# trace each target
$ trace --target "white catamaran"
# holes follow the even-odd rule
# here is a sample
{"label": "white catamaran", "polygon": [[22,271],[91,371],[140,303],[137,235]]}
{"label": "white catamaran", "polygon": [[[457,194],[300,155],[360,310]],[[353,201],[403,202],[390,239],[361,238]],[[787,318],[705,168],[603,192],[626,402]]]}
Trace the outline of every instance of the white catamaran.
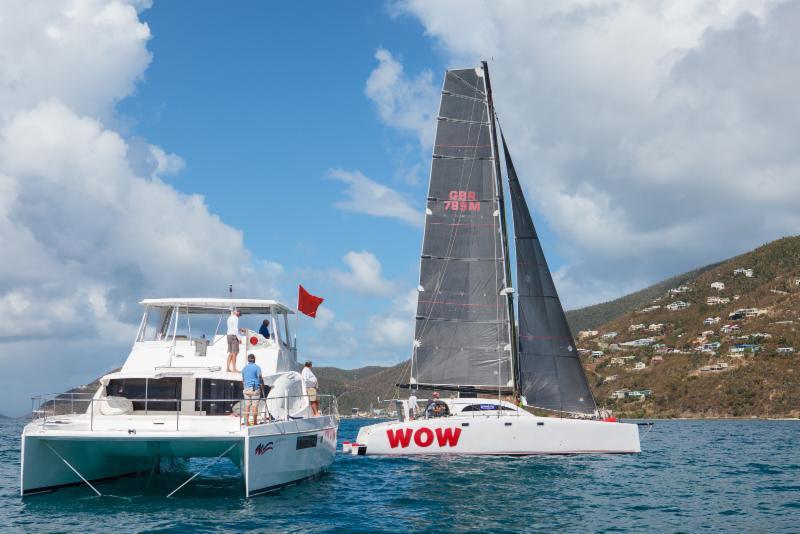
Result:
{"label": "white catamaran", "polygon": [[[412,390],[448,392],[453,397],[430,404],[425,412],[410,420],[408,401],[398,401],[400,420],[363,427],[351,449],[353,454],[380,455],[437,454],[519,454],[634,453],[641,451],[638,426],[600,418],[517,177],[506,142],[502,137],[513,215],[516,254],[516,288],[512,287],[508,241],[496,127],[488,68],[485,62],[478,68],[447,71],[443,87],[432,164],[422,250],[416,325],[409,383],[399,385]],[[568,414],[572,417],[540,417],[520,408],[518,404]],[[512,298],[518,293],[516,308]]]}
{"label": "white catamaran", "polygon": [[[320,395],[319,414],[314,414],[298,370],[296,342],[290,337],[288,317],[294,311],[277,301],[246,299],[185,298],[144,300],[145,312],[131,351],[121,370],[103,376],[95,392],[43,395],[35,399],[34,420],[22,432],[21,495],[26,495],[75,484],[86,484],[100,496],[93,482],[141,472],[157,473],[162,459],[204,457],[217,460],[226,457],[242,470],[245,496],[270,491],[315,475],[326,469],[334,459],[338,421],[335,398]],[[233,307],[240,312],[244,331],[236,368],[243,368],[247,354],[254,354],[270,392],[258,405],[258,423],[248,427],[243,404],[242,374],[227,371],[226,321]],[[257,332],[264,319],[271,321],[270,331]],[[190,479],[169,494],[181,489]]]}

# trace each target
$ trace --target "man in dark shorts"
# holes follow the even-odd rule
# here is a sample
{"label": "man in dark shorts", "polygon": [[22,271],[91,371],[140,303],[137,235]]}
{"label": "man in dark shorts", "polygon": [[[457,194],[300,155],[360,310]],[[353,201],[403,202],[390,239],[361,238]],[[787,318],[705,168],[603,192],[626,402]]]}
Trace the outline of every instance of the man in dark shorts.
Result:
{"label": "man in dark shorts", "polygon": [[236,358],[238,357],[240,341],[238,335],[240,330],[239,325],[239,317],[242,313],[236,310],[231,310],[231,313],[227,321],[227,339],[228,349],[227,370],[229,372],[237,372],[236,365]]}

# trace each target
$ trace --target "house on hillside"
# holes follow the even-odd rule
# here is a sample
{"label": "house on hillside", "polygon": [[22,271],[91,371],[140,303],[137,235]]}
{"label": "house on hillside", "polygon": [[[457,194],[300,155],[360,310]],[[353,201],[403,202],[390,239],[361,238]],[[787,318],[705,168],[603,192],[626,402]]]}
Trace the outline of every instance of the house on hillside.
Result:
{"label": "house on hillside", "polygon": [[603,383],[605,384],[606,383],[612,382],[617,380],[618,376],[619,375],[609,375],[603,379]]}
{"label": "house on hillside", "polygon": [[706,300],[706,305],[722,305],[726,304],[730,302],[730,298],[725,297],[713,296],[709,296]]}
{"label": "house on hillside", "polygon": [[616,366],[621,366],[625,365],[628,361],[634,360],[634,356],[621,356],[619,357],[614,357],[610,359],[609,364],[609,365]]}
{"label": "house on hillside", "polygon": [[728,368],[730,364],[722,362],[724,363],[717,363],[701,367],[699,372],[708,372],[721,371]]}
{"label": "house on hillside", "polygon": [[618,332],[614,331],[612,331],[602,335],[602,339],[609,340],[615,338],[618,334]]}
{"label": "house on hillside", "polygon": [[719,342],[709,342],[711,343],[706,343],[701,346],[700,349],[701,352],[707,352],[705,353],[714,352],[721,347],[721,343]]}
{"label": "house on hillside", "polygon": [[723,326],[722,326],[720,330],[721,334],[732,334],[740,331],[742,329],[737,325],[727,324]]}
{"label": "house on hillside", "polygon": [[628,328],[629,331],[632,332],[644,329],[646,325],[642,324],[632,324],[634,325],[630,325]]}
{"label": "house on hillside", "polygon": [[597,336],[599,332],[596,330],[586,330],[584,331],[580,331],[578,336],[579,340],[580,340],[591,337]]}
{"label": "house on hillside", "polygon": [[605,352],[597,350],[595,351],[591,351],[591,357],[594,358],[599,358],[603,356]]}
{"label": "house on hillside", "polygon": [[644,362],[638,361],[640,362],[636,362],[633,367],[633,370],[642,370],[646,368],[646,364]]}
{"label": "house on hillside", "polygon": [[622,343],[621,344],[622,346],[633,347],[637,347],[650,346],[655,342],[655,338],[642,338]]}
{"label": "house on hillside", "polygon": [[710,284],[710,287],[713,289],[720,290],[724,290],[726,285],[722,282],[717,281]]}
{"label": "house on hillside", "polygon": [[775,351],[779,354],[786,354],[793,353],[794,351],[793,347],[778,347]]}
{"label": "house on hillside", "polygon": [[644,389],[640,390],[634,390],[628,392],[627,397],[643,399],[652,396],[652,390],[648,389]]}
{"label": "house on hillside", "polygon": [[741,274],[744,274],[744,276],[750,278],[754,276],[754,274],[753,269],[745,268],[736,268],[733,272],[734,276]]}
{"label": "house on hillside", "polygon": [[637,311],[637,313],[646,313],[654,311],[659,309],[662,307],[659,305],[654,305],[642,309]]}
{"label": "house on hillside", "polygon": [[691,304],[684,301],[676,301],[667,305],[666,308],[667,310],[674,311],[682,310],[688,308]]}
{"label": "house on hillside", "polygon": [[669,290],[669,294],[673,295],[685,293],[691,290],[688,286],[683,285]]}
{"label": "house on hillside", "polygon": [[720,317],[710,317],[705,319],[703,324],[705,325],[709,325],[716,324],[720,322]]}
{"label": "house on hillside", "polygon": [[626,398],[629,391],[628,389],[621,389],[619,390],[613,391],[609,398],[616,399],[622,399]]}
{"label": "house on hillside", "polygon": [[662,323],[659,323],[655,324],[651,324],[648,326],[648,330],[656,332],[656,331],[660,331],[664,329],[664,324]]}

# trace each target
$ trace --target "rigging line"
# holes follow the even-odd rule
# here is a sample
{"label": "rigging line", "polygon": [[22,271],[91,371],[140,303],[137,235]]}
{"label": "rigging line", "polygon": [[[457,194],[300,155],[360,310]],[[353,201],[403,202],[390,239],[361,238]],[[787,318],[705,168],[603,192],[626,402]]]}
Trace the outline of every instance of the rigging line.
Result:
{"label": "rigging line", "polygon": [[477,86],[474,86],[456,74],[454,73],[457,71],[450,71],[454,77],[458,79],[464,83],[464,84],[473,89],[477,93],[482,94],[485,98],[486,94],[485,92],[480,90]]}

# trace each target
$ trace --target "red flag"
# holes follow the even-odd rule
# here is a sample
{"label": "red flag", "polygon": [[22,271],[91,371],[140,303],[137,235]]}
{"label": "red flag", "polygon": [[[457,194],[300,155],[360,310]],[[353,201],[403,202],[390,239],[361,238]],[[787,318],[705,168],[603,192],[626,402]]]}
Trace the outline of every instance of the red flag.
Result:
{"label": "red flag", "polygon": [[318,307],[323,303],[324,299],[311,294],[304,289],[302,285],[299,285],[298,306],[299,311],[315,319]]}

